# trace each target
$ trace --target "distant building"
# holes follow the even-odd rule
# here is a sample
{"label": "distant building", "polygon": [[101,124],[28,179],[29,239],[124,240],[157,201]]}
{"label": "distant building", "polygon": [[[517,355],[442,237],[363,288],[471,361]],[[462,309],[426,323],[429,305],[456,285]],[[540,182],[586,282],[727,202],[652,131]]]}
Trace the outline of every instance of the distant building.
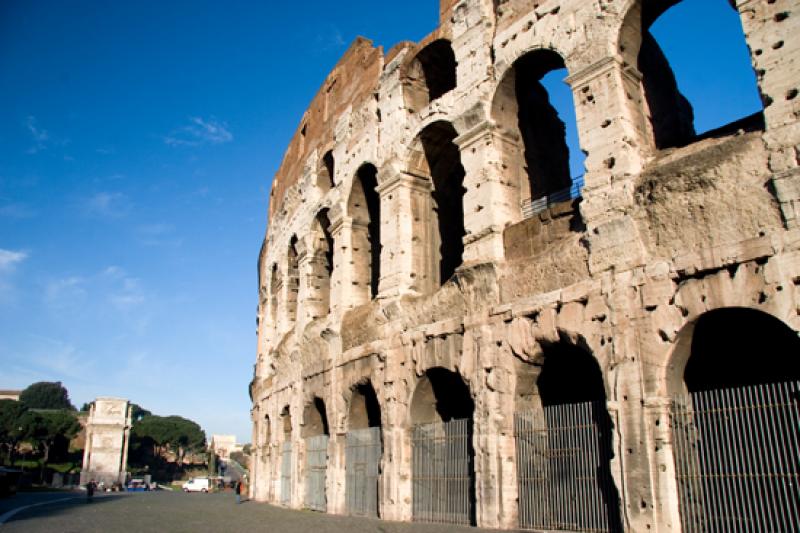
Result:
{"label": "distant building", "polygon": [[230,458],[230,454],[237,451],[241,451],[244,447],[236,444],[236,435],[212,435],[212,437],[208,448],[213,451],[221,461],[228,461]]}
{"label": "distant building", "polygon": [[131,420],[131,407],[127,399],[105,397],[99,397],[92,404],[86,426],[86,438],[84,451],[83,466],[81,473],[81,485],[93,479],[97,482],[103,482],[110,485],[116,482],[125,483]]}
{"label": "distant building", "polygon": [[0,400],[4,399],[8,399],[16,401],[20,401],[19,400],[22,390],[0,390]]}

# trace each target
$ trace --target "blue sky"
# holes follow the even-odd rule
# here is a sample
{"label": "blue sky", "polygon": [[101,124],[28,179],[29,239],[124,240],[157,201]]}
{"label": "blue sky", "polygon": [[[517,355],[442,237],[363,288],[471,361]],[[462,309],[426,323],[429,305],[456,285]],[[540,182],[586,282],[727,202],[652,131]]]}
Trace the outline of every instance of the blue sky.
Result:
{"label": "blue sky", "polygon": [[[196,420],[210,433],[234,433],[243,443],[250,440],[248,389],[255,357],[256,260],[265,229],[269,183],[305,108],[334,64],[357,34],[387,48],[402,40],[418,40],[435,28],[438,18],[437,1],[268,3],[264,2],[114,2],[7,0],[0,3],[0,217],[0,388],[21,388],[38,380],[61,380],[77,406],[100,395],[124,396],[161,415],[179,414]],[[709,24],[708,20],[731,20],[733,42],[742,43],[735,15],[724,0],[686,0],[691,22],[669,20],[671,12],[653,29],[678,71],[680,85],[695,105],[698,130],[702,131],[759,109],[745,48],[731,45],[724,24]]]}

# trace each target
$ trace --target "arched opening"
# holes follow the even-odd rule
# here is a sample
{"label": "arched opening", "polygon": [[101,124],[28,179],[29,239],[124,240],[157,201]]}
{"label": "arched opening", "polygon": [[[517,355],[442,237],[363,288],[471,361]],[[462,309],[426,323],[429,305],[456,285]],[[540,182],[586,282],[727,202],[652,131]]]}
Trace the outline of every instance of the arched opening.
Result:
{"label": "arched opening", "polygon": [[293,235],[290,241],[287,253],[287,281],[288,285],[287,289],[287,314],[290,322],[294,323],[296,319],[298,294],[299,288],[299,279],[298,256],[297,247],[298,239],[296,235]]}
{"label": "arched opening", "polygon": [[287,506],[291,503],[292,481],[292,444],[291,440],[292,428],[292,421],[289,407],[287,404],[281,412],[281,422],[283,431],[281,449],[281,485],[280,500],[282,504]]}
{"label": "arched opening", "polygon": [[281,274],[278,267],[277,263],[273,263],[271,271],[270,286],[270,316],[273,327],[277,327],[279,303],[280,299],[280,293],[282,286]]}
{"label": "arched opening", "polygon": [[345,449],[346,481],[345,496],[348,514],[360,516],[379,517],[379,501],[378,492],[382,451],[381,428],[381,411],[377,396],[371,382],[367,381],[355,386],[352,392],[347,420],[348,426]]}
{"label": "arched opening", "polygon": [[473,422],[474,404],[469,388],[459,374],[438,367],[428,370],[418,383],[411,402],[410,415],[412,426],[412,476],[413,482],[412,513],[414,520],[433,522],[466,524],[475,525],[475,454],[473,444]]}
{"label": "arched opening", "polygon": [[428,226],[423,233],[425,248],[423,263],[426,267],[428,283],[427,290],[433,290],[442,285],[452,277],[457,267],[461,265],[464,251],[463,239],[465,235],[463,200],[466,190],[463,185],[465,174],[457,145],[453,141],[458,135],[450,123],[440,121],[427,126],[419,135],[421,151],[412,163],[412,172],[420,176],[430,178],[432,187],[431,201],[428,207],[422,207],[429,214],[422,219]]}
{"label": "arched opening", "polygon": [[432,102],[456,87],[457,79],[456,71],[457,63],[450,41],[442,38],[429,44],[419,52],[408,67],[405,92],[406,105],[413,111],[419,111]]}
{"label": "arched opening", "polygon": [[776,318],[760,311],[743,308],[724,308],[705,313],[685,329],[673,354],[672,382],[682,377],[686,391],[675,394],[672,414],[673,448],[683,530],[800,531],[800,451],[797,432],[800,427],[800,340],[797,333]]}
{"label": "arched opening", "polygon": [[353,287],[356,294],[355,305],[362,304],[376,297],[378,293],[380,274],[380,256],[381,252],[380,231],[380,199],[376,189],[377,185],[377,170],[374,165],[367,163],[359,168],[354,179],[348,203],[348,213],[352,219],[352,250],[353,272]]}
{"label": "arched opening", "polygon": [[504,147],[504,161],[515,182],[519,184],[521,209],[526,217],[546,209],[549,205],[574,199],[580,194],[584,166],[585,154],[580,150],[574,102],[571,89],[564,81],[568,74],[562,57],[552,50],[540,49],[528,53],[518,59],[505,75],[498,88],[493,105],[493,118],[501,129],[509,134]]}
{"label": "arched opening", "polygon": [[327,192],[335,186],[334,158],[332,150],[328,150],[323,156],[318,167],[317,174],[317,185],[324,193]]}
{"label": "arched opening", "polygon": [[303,430],[305,441],[306,471],[305,480],[305,506],[310,509],[322,512],[327,511],[326,483],[329,431],[327,414],[324,401],[320,397],[315,397],[306,406],[304,414],[304,425]]}
{"label": "arched opening", "polygon": [[515,422],[519,492],[519,512],[520,528],[533,529],[621,532],[620,499],[610,471],[612,452],[612,424],[606,408],[606,397],[602,373],[596,360],[589,352],[571,343],[561,341],[542,346],[543,363],[541,367],[518,364],[517,407]]}
{"label": "arched opening", "polygon": [[312,252],[310,260],[311,274],[309,281],[309,305],[314,319],[326,316],[330,311],[330,297],[331,283],[334,267],[333,257],[334,249],[334,241],[330,228],[330,222],[328,216],[328,209],[323,209],[317,215],[312,225]]}
{"label": "arched opening", "polygon": [[269,457],[271,453],[271,421],[269,415],[265,415],[263,423],[262,439],[261,443],[262,459],[265,463],[269,461]]}
{"label": "arched opening", "polygon": [[640,73],[645,109],[654,144],[659,149],[683,146],[701,138],[731,134],[741,129],[750,130],[762,129],[764,124],[762,106],[738,11],[729,0],[668,0],[660,2],[642,2],[633,7],[626,17],[619,47],[626,62],[637,67]]}

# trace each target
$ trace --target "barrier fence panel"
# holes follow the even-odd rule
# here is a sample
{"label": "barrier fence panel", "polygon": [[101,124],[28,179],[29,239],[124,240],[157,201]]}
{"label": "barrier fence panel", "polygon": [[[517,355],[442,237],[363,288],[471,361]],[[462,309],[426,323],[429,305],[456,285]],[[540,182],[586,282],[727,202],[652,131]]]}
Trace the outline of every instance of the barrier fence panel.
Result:
{"label": "barrier fence panel", "polygon": [[282,442],[281,465],[281,503],[288,506],[291,501],[291,492],[292,478],[291,474],[292,448],[291,442]]}
{"label": "barrier fence panel", "polygon": [[345,457],[346,461],[346,503],[348,513],[352,515],[378,517],[378,484],[380,461],[382,452],[380,427],[362,429],[349,431],[346,435]]}
{"label": "barrier fence panel", "polygon": [[305,491],[305,504],[307,508],[318,511],[324,512],[327,510],[325,489],[327,464],[328,435],[319,435],[306,439],[306,468]]}
{"label": "barrier fence panel", "polygon": [[621,529],[610,506],[617,505],[616,492],[607,464],[610,455],[607,440],[601,437],[610,431],[610,421],[602,401],[549,406],[540,411],[515,412],[515,433],[519,490],[519,524],[521,529],[545,529],[587,532],[615,532]]}
{"label": "barrier fence panel", "polygon": [[412,514],[414,520],[443,523],[470,524],[472,515],[471,496],[473,477],[472,459],[470,456],[471,420],[463,419],[415,426],[412,431],[412,477],[413,485]]}
{"label": "barrier fence panel", "polygon": [[750,532],[800,532],[800,382],[785,382],[693,392],[687,397],[676,397],[673,402],[672,416],[673,444],[683,533]]}

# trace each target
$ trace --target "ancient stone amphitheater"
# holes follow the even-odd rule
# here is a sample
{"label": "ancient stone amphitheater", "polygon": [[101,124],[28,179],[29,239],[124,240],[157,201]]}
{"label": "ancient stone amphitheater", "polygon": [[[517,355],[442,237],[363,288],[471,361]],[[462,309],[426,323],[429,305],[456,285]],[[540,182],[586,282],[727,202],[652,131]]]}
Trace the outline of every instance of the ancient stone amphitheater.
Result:
{"label": "ancient stone amphitheater", "polygon": [[[800,166],[800,0],[731,0],[749,51],[764,110],[702,135],[695,134],[691,109],[649,27],[677,0],[441,0],[439,27],[419,43],[403,42],[385,53],[365,39],[356,40],[330,73],[299,124],[272,185],[268,229],[259,259],[258,353],[251,387],[254,455],[250,496],[258,500],[334,513],[517,529],[583,531],[800,531],[799,426]],[[564,124],[551,103],[542,78],[559,69],[571,90],[585,173],[571,172]]]}

